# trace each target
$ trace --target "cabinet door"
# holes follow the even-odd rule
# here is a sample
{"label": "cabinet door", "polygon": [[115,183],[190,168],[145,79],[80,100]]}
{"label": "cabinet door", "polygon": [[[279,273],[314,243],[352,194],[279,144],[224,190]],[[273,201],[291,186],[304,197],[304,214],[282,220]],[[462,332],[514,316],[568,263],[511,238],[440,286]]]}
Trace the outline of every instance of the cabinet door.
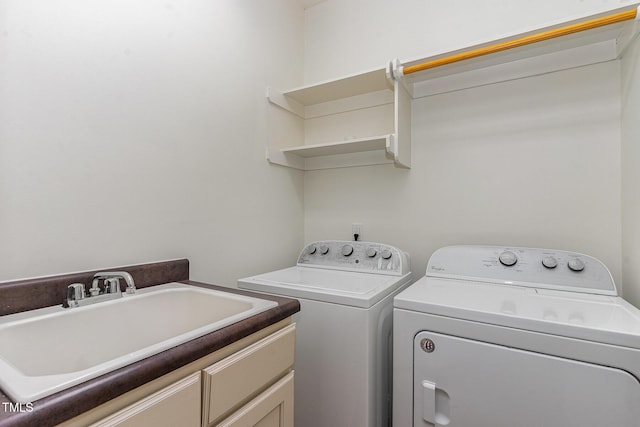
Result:
{"label": "cabinet door", "polygon": [[216,427],[293,427],[294,374],[292,371],[280,380],[222,422]]}
{"label": "cabinet door", "polygon": [[246,348],[205,369],[203,379],[203,426],[214,425],[239,408],[286,374],[294,364],[295,338],[295,324],[292,324]]}
{"label": "cabinet door", "polygon": [[92,425],[92,427],[109,427],[113,426],[124,427],[173,427],[177,426],[186,427],[200,427],[201,401],[201,373],[197,372],[135,403]]}

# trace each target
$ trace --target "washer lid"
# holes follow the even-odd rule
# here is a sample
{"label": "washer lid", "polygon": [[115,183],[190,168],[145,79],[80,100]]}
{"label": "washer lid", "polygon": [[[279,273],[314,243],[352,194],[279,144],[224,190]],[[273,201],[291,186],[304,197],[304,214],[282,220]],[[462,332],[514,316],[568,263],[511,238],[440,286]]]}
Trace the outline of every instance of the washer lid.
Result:
{"label": "washer lid", "polygon": [[239,288],[285,296],[301,298],[365,308],[369,308],[410,280],[410,272],[400,277],[376,274],[362,273],[296,266],[238,280]]}
{"label": "washer lid", "polygon": [[424,277],[396,296],[393,303],[396,308],[483,323],[588,340],[640,349],[640,311],[619,297],[520,287],[442,278]]}

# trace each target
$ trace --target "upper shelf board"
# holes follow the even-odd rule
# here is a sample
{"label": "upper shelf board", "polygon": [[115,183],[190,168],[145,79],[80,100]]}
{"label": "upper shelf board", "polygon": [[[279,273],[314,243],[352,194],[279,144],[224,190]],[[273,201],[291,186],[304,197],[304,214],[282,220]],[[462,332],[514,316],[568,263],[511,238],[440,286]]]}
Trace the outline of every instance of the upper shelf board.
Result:
{"label": "upper shelf board", "polygon": [[386,70],[382,68],[358,74],[351,75],[338,79],[319,83],[290,90],[282,93],[286,96],[305,106],[322,103],[383,90],[391,88],[386,76]]}

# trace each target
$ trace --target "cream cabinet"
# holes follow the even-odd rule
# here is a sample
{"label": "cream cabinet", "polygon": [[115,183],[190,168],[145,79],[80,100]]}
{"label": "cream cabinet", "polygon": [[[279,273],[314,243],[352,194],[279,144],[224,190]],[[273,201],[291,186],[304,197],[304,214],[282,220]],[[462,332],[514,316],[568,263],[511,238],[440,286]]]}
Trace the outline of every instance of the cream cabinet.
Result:
{"label": "cream cabinet", "polygon": [[116,398],[60,425],[64,427],[90,426],[95,427],[144,427],[257,426],[262,427],[275,426],[282,427],[293,426],[293,368],[295,344],[295,324],[288,318],[214,352],[194,362]]}
{"label": "cream cabinet", "polygon": [[164,427],[173,427],[177,426],[190,427],[196,427],[200,426],[201,390],[201,376],[199,372],[191,375],[139,401],[92,425],[92,427],[141,427],[145,426]]}
{"label": "cream cabinet", "polygon": [[294,375],[292,371],[258,396],[216,426],[223,427],[239,427],[243,426],[266,427],[290,427],[294,425],[293,396],[294,389],[293,380]]}
{"label": "cream cabinet", "polygon": [[291,325],[251,346],[222,360],[203,370],[203,426],[235,426],[272,425],[258,423],[263,419],[267,420],[272,418],[291,421],[277,426],[292,426],[293,403],[293,374],[291,370],[294,360],[295,336],[295,325]]}

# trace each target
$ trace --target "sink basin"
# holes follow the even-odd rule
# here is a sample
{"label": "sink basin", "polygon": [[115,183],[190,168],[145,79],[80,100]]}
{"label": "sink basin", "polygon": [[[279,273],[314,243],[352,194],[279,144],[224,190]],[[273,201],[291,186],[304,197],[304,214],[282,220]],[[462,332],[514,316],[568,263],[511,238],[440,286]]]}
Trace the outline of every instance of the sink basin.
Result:
{"label": "sink basin", "polygon": [[142,359],[211,332],[276,306],[276,302],[177,283],[170,283],[141,289],[132,295],[124,294],[122,298],[77,308],[51,307],[0,317],[0,386],[15,402],[28,403]]}

